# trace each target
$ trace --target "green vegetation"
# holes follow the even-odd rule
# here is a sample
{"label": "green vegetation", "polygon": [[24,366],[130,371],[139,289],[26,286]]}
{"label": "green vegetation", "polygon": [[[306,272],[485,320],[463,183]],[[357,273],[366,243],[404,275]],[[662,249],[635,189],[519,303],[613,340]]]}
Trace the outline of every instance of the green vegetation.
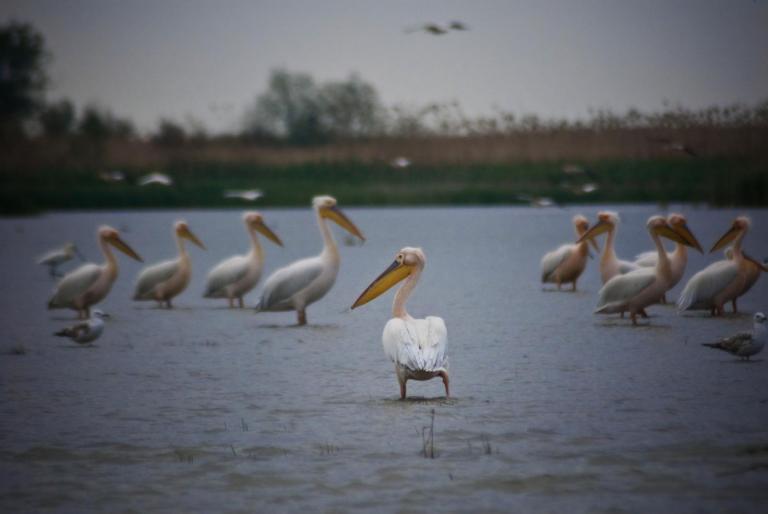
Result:
{"label": "green vegetation", "polygon": [[[561,162],[449,165],[414,165],[406,169],[393,169],[385,164],[323,163],[273,166],[213,163],[174,164],[164,169],[175,181],[173,186],[137,186],[138,177],[152,170],[146,169],[125,170],[127,180],[116,183],[104,183],[95,169],[36,169],[18,173],[0,173],[0,206],[4,214],[30,213],[50,209],[101,209],[270,206],[306,206],[313,195],[326,192],[335,195],[346,205],[434,205],[507,204],[526,203],[530,198],[549,197],[560,203],[687,202],[719,205],[768,206],[768,171],[766,163],[753,159],[725,158],[707,158],[685,159],[664,159],[599,161],[577,176],[565,174]],[[266,195],[253,204],[223,197],[224,190],[258,188]],[[595,192],[583,193],[580,187],[589,183],[597,185]]]}

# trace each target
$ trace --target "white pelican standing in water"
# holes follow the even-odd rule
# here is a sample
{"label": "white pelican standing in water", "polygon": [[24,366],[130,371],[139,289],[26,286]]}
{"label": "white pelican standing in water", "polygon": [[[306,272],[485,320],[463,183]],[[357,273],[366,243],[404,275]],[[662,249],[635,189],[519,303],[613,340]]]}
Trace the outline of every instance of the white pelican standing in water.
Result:
{"label": "white pelican standing in water", "polygon": [[608,281],[599,292],[599,299],[598,304],[594,312],[606,314],[629,312],[633,325],[637,324],[636,317],[638,313],[646,318],[645,307],[657,303],[665,292],[670,289],[672,278],[671,264],[660,238],[665,237],[677,242],[690,246],[694,245],[693,241],[686,239],[687,234],[675,231],[662,216],[651,216],[646,225],[657,250],[658,260],[655,268],[643,268],[621,275],[617,275]]}
{"label": "white pelican standing in water", "polygon": [[[560,291],[562,283],[572,283],[572,291],[576,291],[576,283],[586,266],[589,253],[588,243],[592,243],[596,250],[600,249],[592,238],[579,243],[562,245],[558,248],[544,255],[541,261],[541,277],[542,283],[555,283]],[[589,226],[588,221],[583,215],[575,215],[572,220],[577,239],[587,232]]]}
{"label": "white pelican standing in water", "polygon": [[65,275],[59,283],[53,295],[48,304],[48,309],[67,308],[77,310],[80,319],[86,319],[90,317],[90,307],[99,302],[108,294],[118,274],[118,266],[117,261],[109,246],[113,246],[135,260],[142,262],[141,257],[119,237],[118,231],[108,226],[103,226],[98,229],[98,237],[99,245],[106,262],[102,265],[87,263]]}
{"label": "white pelican standing in water", "polygon": [[326,220],[330,219],[360,239],[365,239],[362,233],[340,210],[335,199],[329,196],[316,196],[312,203],[324,243],[324,248],[320,255],[297,261],[276,271],[266,280],[260,301],[255,311],[296,311],[299,325],[307,324],[306,307],[323,297],[333,286],[339,269],[340,258],[337,246]]}
{"label": "white pelican standing in water", "polygon": [[614,247],[614,241],[620,219],[617,213],[612,211],[602,211],[598,213],[598,222],[589,229],[577,242],[580,242],[587,238],[591,239],[604,232],[609,232],[600,258],[599,266],[602,282],[604,284],[617,275],[624,274],[639,269],[639,266],[631,262],[618,259]]}
{"label": "white pelican standing in water", "polygon": [[239,255],[228,258],[212,268],[208,275],[204,298],[228,298],[230,308],[234,307],[234,300],[237,299],[240,308],[244,308],[243,296],[253,289],[257,283],[262,273],[264,257],[263,251],[256,232],[262,233],[267,239],[280,246],[284,246],[278,236],[264,223],[262,215],[257,212],[247,212],[242,216],[252,244],[251,251],[245,255]]}
{"label": "white pelican standing in water", "polygon": [[713,316],[724,314],[724,304],[736,298],[743,291],[747,281],[748,265],[741,248],[742,241],[750,226],[750,222],[747,217],[741,216],[735,219],[730,228],[713,246],[710,253],[723,248],[732,242],[732,258],[715,262],[697,273],[689,280],[679,298],[677,303],[678,311],[693,310],[709,310]]}
{"label": "white pelican standing in water", "polygon": [[190,230],[185,221],[177,221],[174,225],[174,234],[179,254],[178,258],[161,262],[143,269],[138,276],[133,301],[157,301],[161,306],[164,302],[167,308],[172,308],[171,300],[185,290],[191,277],[191,262],[184,243],[184,239],[191,241],[199,247],[205,249],[203,244]]}
{"label": "white pelican standing in water", "polygon": [[[673,252],[668,252],[667,256],[670,262],[672,274],[672,279],[670,289],[678,284],[682,278],[684,274],[687,262],[687,246],[677,241]],[[667,216],[667,222],[674,230],[680,234],[684,233],[687,240],[692,242],[694,248],[703,254],[703,251],[698,241],[688,227],[686,218],[681,214],[674,213]],[[640,267],[647,267],[651,268],[656,266],[658,259],[658,254],[655,250],[638,254],[634,263]],[[667,303],[666,299],[666,295],[662,295],[661,303]]]}
{"label": "white pelican standing in water", "polygon": [[426,259],[424,252],[419,248],[404,247],[396,256],[395,260],[380,276],[373,281],[353,304],[352,309],[365,304],[376,298],[405,278],[405,281],[396,294],[392,308],[393,316],[384,327],[382,338],[385,353],[394,362],[402,400],[406,398],[406,382],[410,379],[422,381],[438,377],[442,378],[447,398],[450,396],[449,391],[448,359],[446,355],[447,331],[443,318],[431,316],[422,319],[415,319],[409,315],[405,308],[405,303],[417,284],[425,265]]}
{"label": "white pelican standing in water", "polygon": [[86,261],[73,242],[68,242],[61,247],[48,252],[39,258],[37,262],[41,265],[45,265],[49,267],[49,273],[51,277],[55,277],[59,276],[58,271],[58,266],[73,259],[76,255],[81,261]]}
{"label": "white pelican standing in water", "polygon": [[703,343],[704,346],[725,351],[737,356],[744,360],[749,360],[750,357],[762,351],[768,339],[768,329],[766,326],[766,316],[761,312],[757,312],[753,318],[753,328],[752,332],[741,332],[733,336],[722,339],[715,343]]}

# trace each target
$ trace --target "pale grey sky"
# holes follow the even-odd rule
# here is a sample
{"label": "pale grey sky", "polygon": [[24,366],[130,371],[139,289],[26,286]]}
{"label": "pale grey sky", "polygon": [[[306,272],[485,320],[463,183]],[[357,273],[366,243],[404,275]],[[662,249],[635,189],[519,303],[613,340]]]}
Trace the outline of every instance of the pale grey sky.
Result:
{"label": "pale grey sky", "polygon": [[[310,72],[317,80],[342,79],[355,72],[375,86],[385,104],[419,105],[434,101],[458,101],[469,115],[491,113],[494,106],[517,113],[535,112],[546,117],[572,117],[586,114],[588,108],[660,110],[663,100],[692,107],[737,102],[753,103],[768,98],[768,0],[535,0],[517,1],[473,0],[464,1],[410,0],[220,0],[4,0],[0,6],[0,22],[14,19],[32,22],[44,33],[52,54],[50,98],[69,97],[79,105],[94,101],[134,120],[142,130],[152,129],[162,115],[182,121],[192,116],[214,131],[238,129],[243,112],[264,88],[271,68]],[[435,37],[423,33],[405,34],[403,28],[427,22],[445,22],[456,19],[465,22],[472,30]]]}

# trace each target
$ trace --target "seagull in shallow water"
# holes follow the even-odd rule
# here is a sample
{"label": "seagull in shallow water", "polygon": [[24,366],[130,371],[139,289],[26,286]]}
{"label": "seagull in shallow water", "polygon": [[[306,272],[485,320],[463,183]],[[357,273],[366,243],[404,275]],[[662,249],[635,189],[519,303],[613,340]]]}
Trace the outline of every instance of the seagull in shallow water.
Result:
{"label": "seagull in shallow water", "polygon": [[724,338],[716,343],[703,343],[704,346],[725,351],[737,356],[743,360],[749,360],[750,357],[760,352],[768,339],[768,327],[766,327],[766,317],[761,311],[754,315],[753,331],[749,332],[741,332],[729,337]]}
{"label": "seagull in shallow water", "polygon": [[80,322],[55,333],[54,335],[61,337],[66,337],[77,343],[84,345],[89,344],[98,339],[103,331],[104,325],[103,320],[110,316],[98,309],[94,309],[91,314],[91,317],[87,320]]}

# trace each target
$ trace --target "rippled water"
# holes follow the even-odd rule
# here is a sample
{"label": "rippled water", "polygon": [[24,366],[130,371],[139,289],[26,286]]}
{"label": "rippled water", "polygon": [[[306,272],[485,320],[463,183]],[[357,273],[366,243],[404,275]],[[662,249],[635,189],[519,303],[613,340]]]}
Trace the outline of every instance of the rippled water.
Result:
{"label": "rippled water", "polygon": [[[763,278],[739,304],[745,314],[715,320],[701,314],[678,316],[671,307],[652,306],[650,323],[633,329],[626,320],[592,315],[599,281],[595,259],[591,261],[577,293],[544,292],[538,281],[540,255],[572,237],[570,216],[581,211],[593,219],[596,208],[564,209],[495,208],[429,209],[347,209],[369,239],[364,246],[341,247],[342,269],[333,291],[309,310],[310,327],[296,328],[294,314],[228,310],[222,302],[201,299],[205,273],[218,260],[248,248],[238,211],[213,211],[52,214],[44,217],[0,220],[1,313],[0,364],[0,510],[4,512],[78,511],[127,512],[274,512],[278,511],[459,512],[559,511],[580,512],[751,512],[764,510],[768,497],[768,365],[763,354],[751,365],[698,344],[750,327],[749,313],[768,308],[768,279]],[[171,312],[128,300],[139,264],[120,257],[121,275],[102,307],[113,316],[95,347],[77,347],[50,334],[71,321],[72,312],[44,310],[52,283],[32,258],[49,248],[73,239],[91,260],[98,257],[93,230],[103,222],[125,229],[125,238],[149,263],[173,255],[169,224],[183,216],[209,249],[192,248],[194,279]],[[429,257],[424,277],[409,305],[413,315],[437,314],[447,320],[453,399],[445,400],[440,380],[408,383],[411,400],[400,402],[394,373],[381,348],[380,333],[390,314],[391,294],[350,313],[347,309],[364,287],[389,264],[397,249],[407,245],[422,246]],[[284,250],[266,243],[267,272],[296,258],[318,253],[321,243],[309,209],[265,211],[266,220],[285,241]],[[617,250],[624,258],[651,247],[643,225],[653,206],[623,207]],[[740,211],[681,208],[704,247],[711,245]],[[749,211],[755,224],[744,246],[755,256],[768,256],[768,212]],[[435,459],[422,457],[422,432],[434,410]],[[686,278],[715,257],[692,255]]]}

